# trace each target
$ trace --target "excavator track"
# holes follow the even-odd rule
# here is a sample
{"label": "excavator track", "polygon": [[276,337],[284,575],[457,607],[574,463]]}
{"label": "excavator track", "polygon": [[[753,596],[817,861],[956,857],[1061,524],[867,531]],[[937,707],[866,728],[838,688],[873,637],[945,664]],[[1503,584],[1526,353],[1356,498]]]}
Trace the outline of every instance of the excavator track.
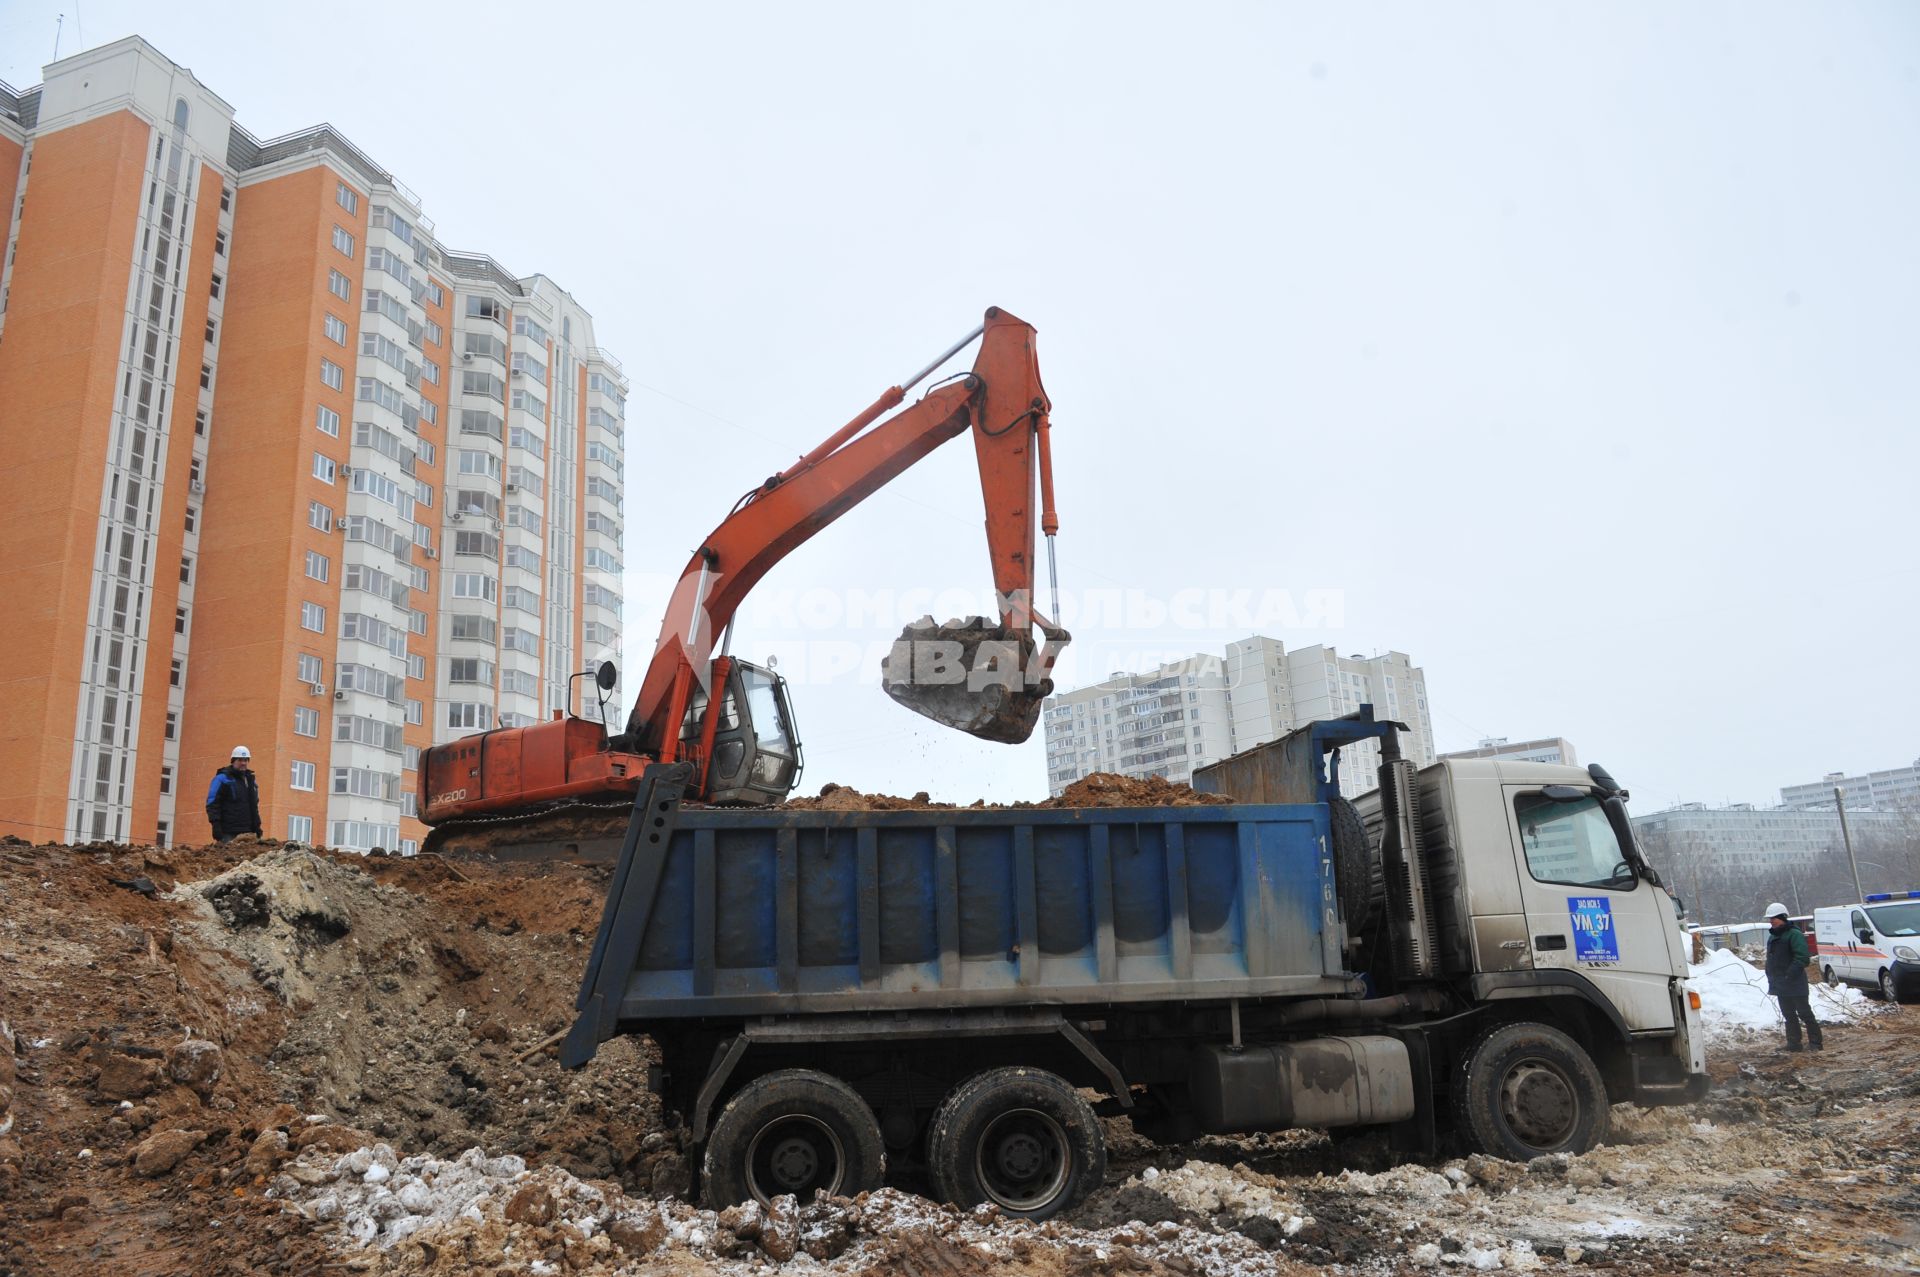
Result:
{"label": "excavator track", "polygon": [[[630,798],[599,802],[580,800],[556,804],[533,811],[496,816],[474,816],[449,821],[433,828],[421,847],[421,854],[435,853],[451,859],[564,860],[611,860],[634,806]],[[606,843],[613,843],[613,853],[603,850]]]}

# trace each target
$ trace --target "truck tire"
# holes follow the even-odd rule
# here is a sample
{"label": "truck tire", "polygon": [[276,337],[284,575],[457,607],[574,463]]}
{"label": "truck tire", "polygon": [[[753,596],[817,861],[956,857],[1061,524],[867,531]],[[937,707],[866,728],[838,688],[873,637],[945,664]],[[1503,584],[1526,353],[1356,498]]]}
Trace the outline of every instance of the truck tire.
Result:
{"label": "truck tire", "polygon": [[871,1109],[845,1081],[815,1070],[791,1069],[766,1074],[746,1086],[727,1103],[713,1127],[704,1155],[705,1200],[715,1210],[752,1198],[764,1203],[781,1194],[792,1194],[810,1204],[817,1189],[845,1197],[880,1187],[886,1167],[880,1127]]}
{"label": "truck tire", "polygon": [[1483,1033],[1468,1049],[1453,1076],[1452,1104],[1456,1125],[1473,1151],[1522,1163],[1536,1156],[1559,1152],[1582,1153],[1604,1141],[1610,1127],[1610,1107],[1603,1079],[1588,1053],[1564,1032],[1540,1023],[1524,1022],[1499,1025]]}
{"label": "truck tire", "polygon": [[949,1092],[930,1125],[928,1156],[930,1176],[938,1197],[964,1210],[991,1201],[1007,1214],[1042,1221],[1078,1203],[1104,1180],[1106,1154],[1100,1127],[1089,1105],[1068,1082],[1053,1073],[1025,1067],[1005,1067],[978,1074]]}

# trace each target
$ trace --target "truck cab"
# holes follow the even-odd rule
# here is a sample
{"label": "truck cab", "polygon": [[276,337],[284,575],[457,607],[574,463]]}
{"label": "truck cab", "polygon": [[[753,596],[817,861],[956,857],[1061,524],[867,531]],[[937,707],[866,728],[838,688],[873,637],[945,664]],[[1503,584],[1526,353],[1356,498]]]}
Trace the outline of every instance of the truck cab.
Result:
{"label": "truck cab", "polygon": [[[1601,769],[1490,759],[1443,760],[1417,772],[1418,804],[1441,978],[1460,985],[1470,1002],[1517,1006],[1531,1002],[1596,1042],[1619,1042],[1624,1051],[1592,1050],[1615,1099],[1655,1103],[1691,1098],[1704,1089],[1704,1054],[1698,1012],[1686,990],[1687,952],[1672,898],[1635,844],[1625,813],[1625,795]],[[1383,823],[1380,790],[1355,802],[1371,833]]]}

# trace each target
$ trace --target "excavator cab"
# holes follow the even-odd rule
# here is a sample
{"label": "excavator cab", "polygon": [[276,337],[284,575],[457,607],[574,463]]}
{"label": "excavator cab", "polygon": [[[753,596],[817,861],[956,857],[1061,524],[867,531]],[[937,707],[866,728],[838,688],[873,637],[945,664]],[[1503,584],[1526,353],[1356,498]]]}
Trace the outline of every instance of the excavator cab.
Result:
{"label": "excavator cab", "polygon": [[[732,658],[715,664],[725,670],[715,722],[712,726],[705,785],[708,801],[725,805],[764,805],[784,801],[797,784],[803,761],[785,680],[772,670]],[[682,723],[682,746],[697,750],[708,729],[708,693],[696,689]]]}

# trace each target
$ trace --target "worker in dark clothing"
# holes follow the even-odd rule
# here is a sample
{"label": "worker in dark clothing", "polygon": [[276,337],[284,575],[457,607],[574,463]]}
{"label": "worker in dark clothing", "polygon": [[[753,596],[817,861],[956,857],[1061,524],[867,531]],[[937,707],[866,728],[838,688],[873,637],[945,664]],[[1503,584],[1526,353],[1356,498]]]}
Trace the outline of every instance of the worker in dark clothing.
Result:
{"label": "worker in dark clothing", "polygon": [[1788,1052],[1801,1052],[1801,1026],[1804,1021],[1810,1046],[1817,1051],[1823,1048],[1822,1030],[1810,1007],[1810,988],[1807,972],[1810,957],[1805,935],[1801,928],[1789,921],[1786,905],[1777,902],[1767,907],[1771,931],[1766,947],[1765,966],[1769,993],[1777,998],[1785,1020]]}
{"label": "worker in dark clothing", "polygon": [[259,836],[262,832],[256,776],[250,771],[250,750],[244,745],[234,748],[229,765],[216,771],[209,788],[206,801],[206,813],[216,842],[225,842],[247,832]]}

